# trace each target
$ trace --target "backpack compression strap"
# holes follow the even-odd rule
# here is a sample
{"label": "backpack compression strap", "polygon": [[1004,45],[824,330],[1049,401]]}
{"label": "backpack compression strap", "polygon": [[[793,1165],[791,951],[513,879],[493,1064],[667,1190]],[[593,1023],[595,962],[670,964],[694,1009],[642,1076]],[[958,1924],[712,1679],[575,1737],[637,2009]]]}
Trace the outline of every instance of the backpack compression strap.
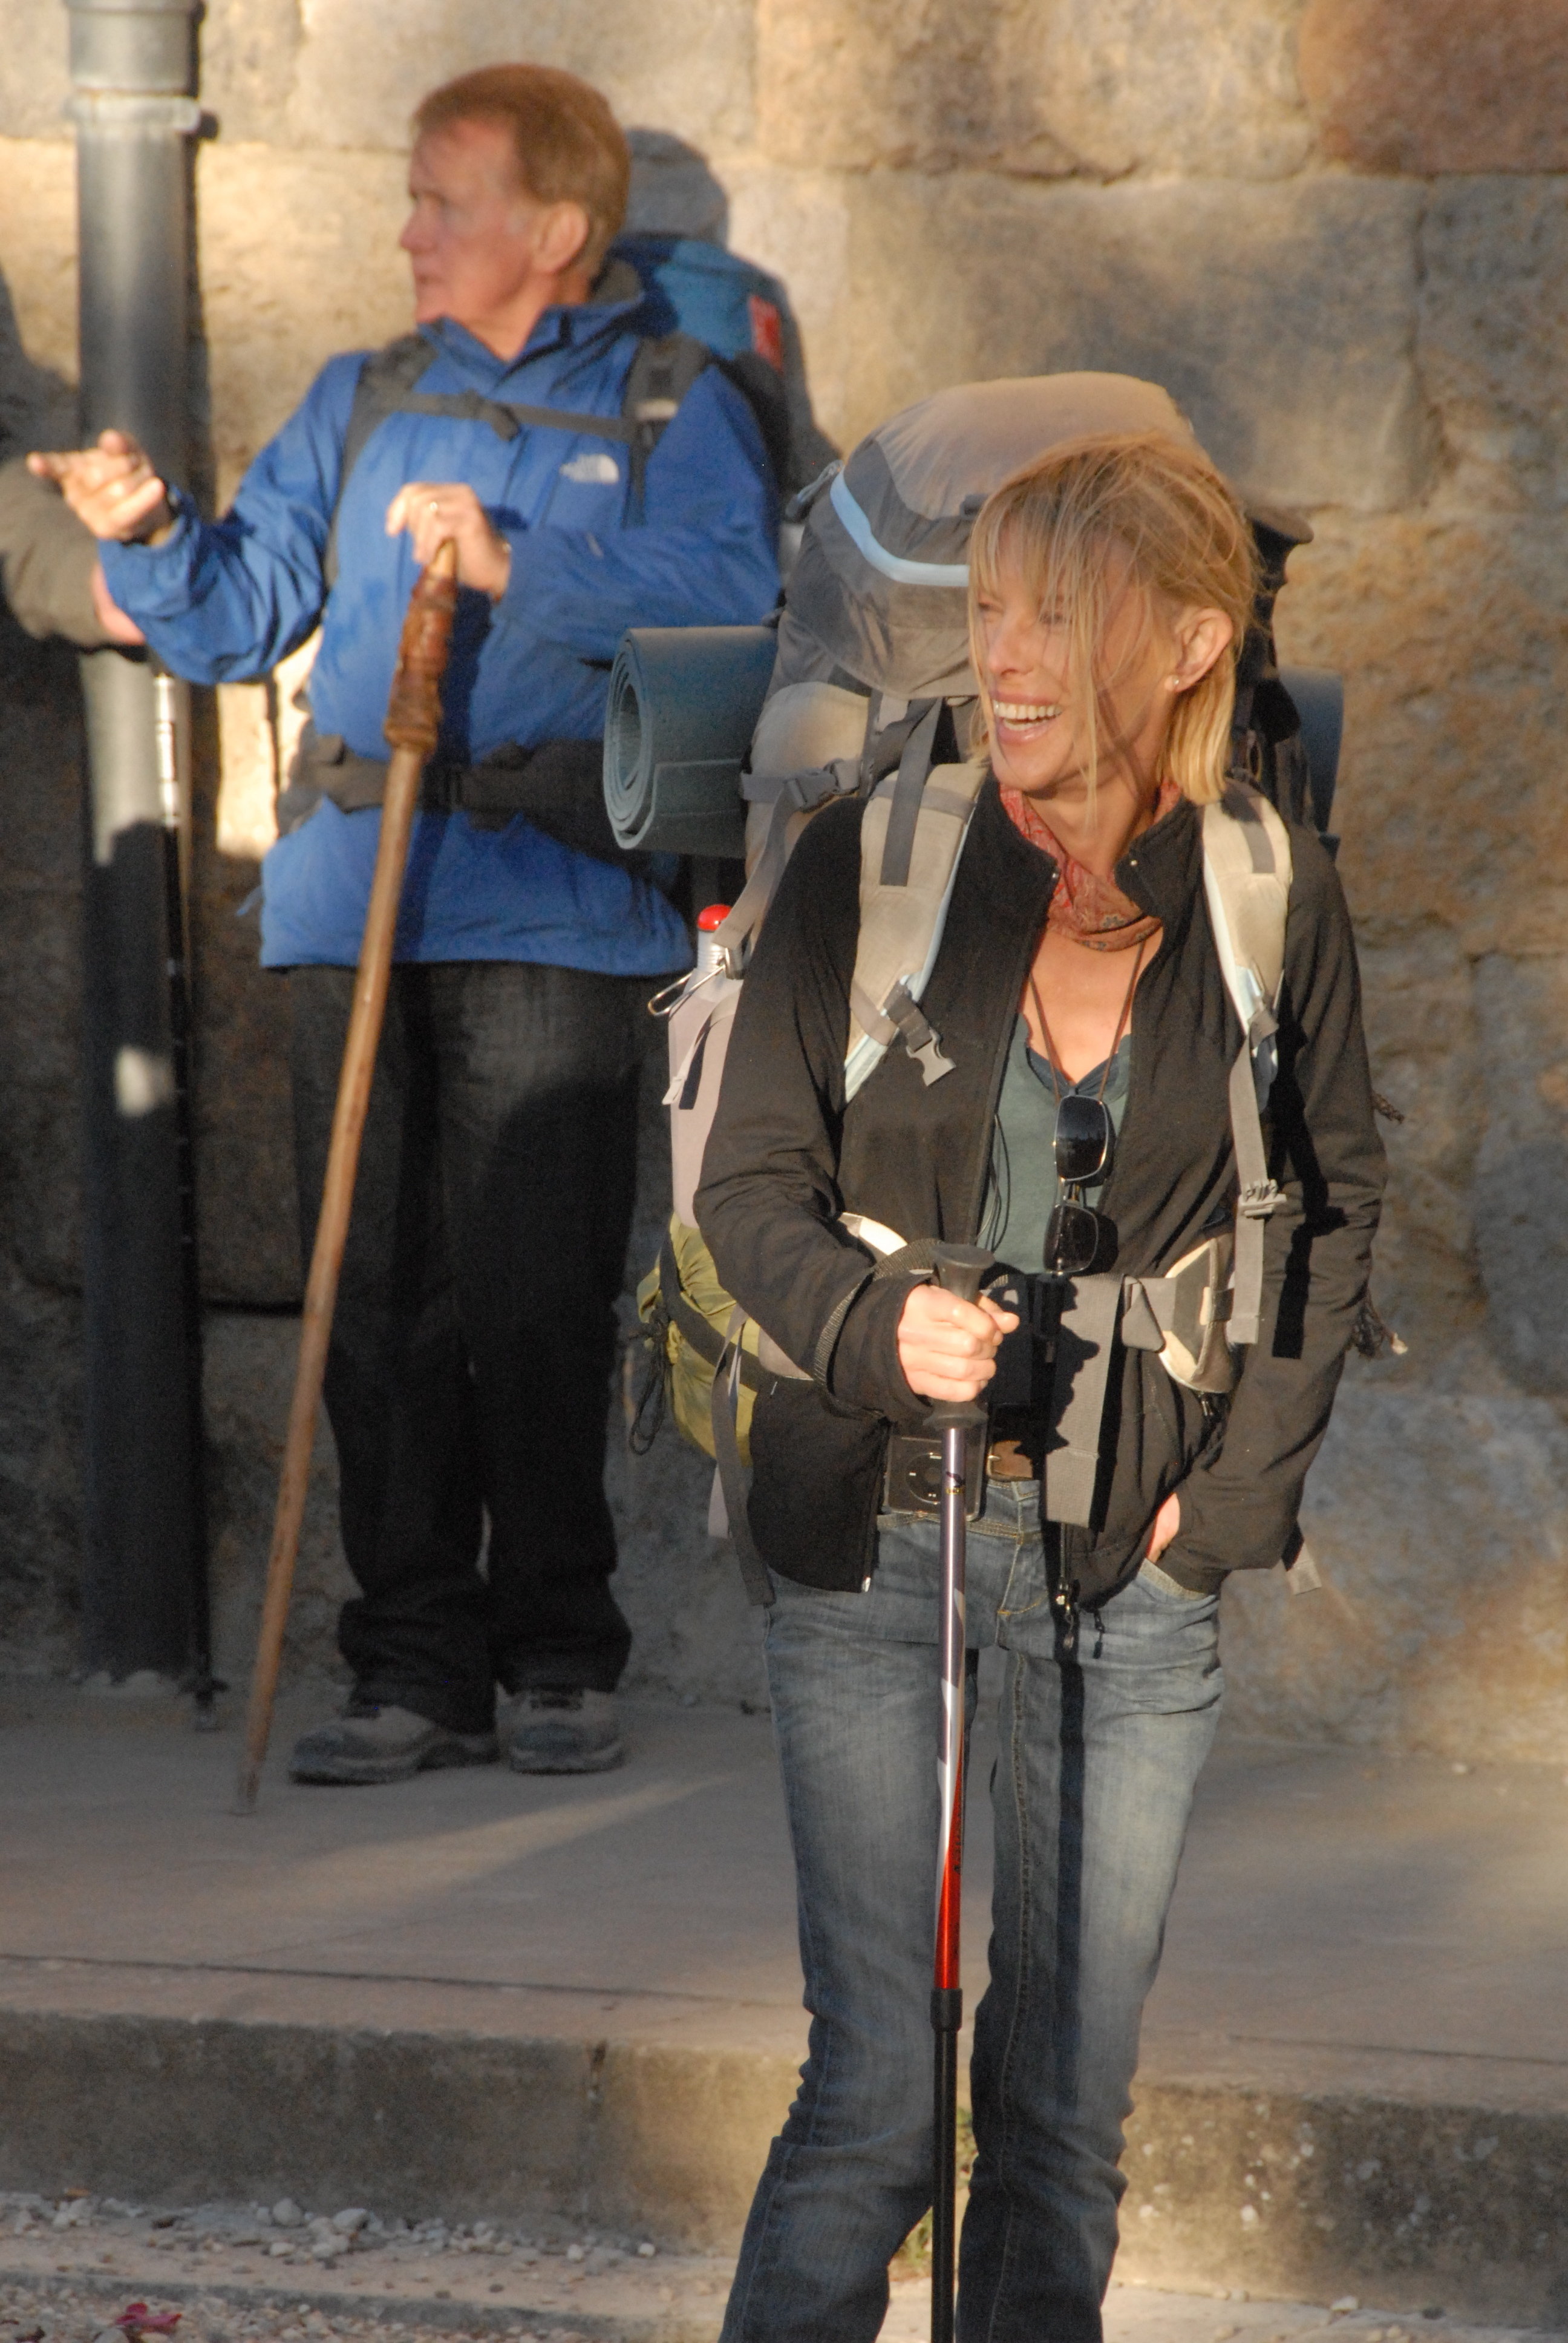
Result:
{"label": "backpack compression strap", "polygon": [[748,1600],[754,1607],[771,1608],[775,1599],[769,1573],[749,1530],[745,1471],[740,1461],[738,1433],[739,1385],[744,1373],[745,1353],[740,1343],[747,1315],[737,1304],[733,1310],[712,1383],[710,1399],[710,1432],[728,1523]]}
{"label": "backpack compression strap", "polygon": [[1261,1119],[1277,1071],[1278,1012],[1292,862],[1288,831],[1276,811],[1259,793],[1231,782],[1221,800],[1203,808],[1202,836],[1205,893],[1222,974],[1242,1030],[1242,1043],[1229,1077],[1229,1104],[1238,1177],[1234,1283],[1228,1340],[1238,1347],[1260,1339],[1265,1220],[1285,1201],[1278,1184],[1269,1174]]}
{"label": "backpack compression strap", "polygon": [[[891,886],[908,880],[909,855],[942,713],[941,700],[898,701],[902,715],[882,723],[887,696],[874,690],[866,700],[831,686],[787,686],[767,707],[780,706],[791,691],[828,691],[835,699],[865,706],[866,717],[859,757],[840,756],[827,765],[804,768],[774,762],[778,739],[767,744],[768,708],[759,722],[751,754],[759,766],[742,776],[743,799],[771,809],[763,843],[736,905],[709,940],[719,964],[731,976],[740,977],[791,850],[789,827],[796,814],[813,811],[836,796],[873,796],[880,780],[896,791],[891,835],[883,850],[883,880]],[[904,1011],[904,1024],[890,1021],[885,1047],[902,1031],[913,1051],[936,1040],[911,1000],[893,1004]]]}
{"label": "backpack compression strap", "polygon": [[641,520],[647,463],[691,386],[714,358],[705,345],[682,333],[640,340],[628,369],[619,417],[584,414],[556,407],[492,400],[473,390],[449,394],[422,393],[416,387],[440,353],[417,332],[398,338],[365,360],[357,387],[344,440],[337,492],[322,568],[328,589],[338,577],[337,530],[342,498],[354,468],[374,431],[394,412],[432,415],[487,424],[504,443],[529,427],[603,438],[628,447],[633,518]]}
{"label": "backpack compression strap", "polygon": [[850,1025],[845,1064],[846,1102],[856,1095],[896,1041],[901,1039],[929,1087],[953,1067],[920,1005],[937,958],[961,853],[986,769],[982,762],[930,767],[930,757],[941,703],[938,701],[910,734],[896,772],[879,783],[867,806],[860,834],[860,920],[849,998]]}

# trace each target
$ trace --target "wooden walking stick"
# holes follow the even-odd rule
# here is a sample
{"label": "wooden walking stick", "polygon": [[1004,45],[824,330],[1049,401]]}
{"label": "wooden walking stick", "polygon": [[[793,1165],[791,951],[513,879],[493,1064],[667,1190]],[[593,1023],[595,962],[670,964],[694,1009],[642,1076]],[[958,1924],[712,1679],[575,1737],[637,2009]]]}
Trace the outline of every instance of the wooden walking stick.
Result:
{"label": "wooden walking stick", "polygon": [[393,750],[387,775],[377,853],[337,1094],[320,1211],[305,1299],[299,1353],[285,1448],[236,1797],[236,1812],[253,1812],[269,1738],[328,1344],[372,1078],[388,990],[394,939],[412,823],[425,763],[435,749],[439,725],[439,687],[446,665],[457,596],[456,546],[444,541],[412,588],[384,729]]}

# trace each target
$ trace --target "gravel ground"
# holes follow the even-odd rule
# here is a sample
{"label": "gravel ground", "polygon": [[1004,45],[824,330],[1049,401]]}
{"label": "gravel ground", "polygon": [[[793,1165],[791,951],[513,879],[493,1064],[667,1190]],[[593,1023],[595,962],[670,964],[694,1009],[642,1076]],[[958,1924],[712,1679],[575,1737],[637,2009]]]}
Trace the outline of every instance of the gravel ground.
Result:
{"label": "gravel ground", "polygon": [[[354,2207],[316,2212],[294,2204],[147,2207],[76,2193],[60,2200],[0,2193],[0,2343],[134,2343],[140,2328],[130,2306],[147,2312],[147,2338],[169,2331],[151,2321],[176,2311],[176,2343],[236,2343],[250,2338],[304,2343],[371,2338],[381,2343],[445,2343],[461,2336],[520,2343],[714,2343],[733,2263],[722,2257],[666,2253],[650,2239],[551,2227],[426,2222]],[[1517,2330],[1461,2327],[1440,2314],[1397,2318],[1346,2301],[1330,2307],[1182,2295],[1116,2286],[1107,2305],[1107,2343],[1527,2343]],[[929,2332],[929,2296],[918,2279],[897,2282],[883,2343],[920,2343]]]}

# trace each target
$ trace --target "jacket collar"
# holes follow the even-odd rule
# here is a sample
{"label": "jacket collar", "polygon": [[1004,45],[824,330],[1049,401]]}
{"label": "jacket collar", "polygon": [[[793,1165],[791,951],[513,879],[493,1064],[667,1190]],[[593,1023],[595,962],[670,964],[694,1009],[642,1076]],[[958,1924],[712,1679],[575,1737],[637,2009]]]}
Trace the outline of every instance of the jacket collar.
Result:
{"label": "jacket collar", "polygon": [[1115,882],[1141,908],[1160,918],[1169,935],[1186,920],[1201,879],[1201,827],[1199,809],[1184,798],[1172,809],[1135,839],[1115,867]]}
{"label": "jacket collar", "polygon": [[621,331],[644,297],[641,281],[629,263],[613,258],[607,264],[586,302],[554,306],[542,312],[521,351],[509,360],[498,357],[460,323],[447,317],[433,320],[418,330],[492,396],[513,371],[552,351],[578,349]]}
{"label": "jacket collar", "polygon": [[[1169,930],[1184,918],[1201,880],[1201,834],[1199,809],[1184,798],[1171,811],[1136,838],[1114,868],[1116,884],[1144,910],[1153,912]],[[1022,836],[1001,805],[1000,788],[993,774],[989,773],[977,803],[977,819],[983,817],[991,846],[1017,869],[1021,880],[1033,876],[1048,896],[1054,888],[1057,866],[1052,857]]]}
{"label": "jacket collar", "polygon": [[1023,837],[1004,809],[995,775],[988,772],[976,802],[973,824],[977,837],[998,860],[999,869],[1010,888],[1016,888],[1020,910],[1042,920],[1055,886],[1058,868],[1053,857]]}

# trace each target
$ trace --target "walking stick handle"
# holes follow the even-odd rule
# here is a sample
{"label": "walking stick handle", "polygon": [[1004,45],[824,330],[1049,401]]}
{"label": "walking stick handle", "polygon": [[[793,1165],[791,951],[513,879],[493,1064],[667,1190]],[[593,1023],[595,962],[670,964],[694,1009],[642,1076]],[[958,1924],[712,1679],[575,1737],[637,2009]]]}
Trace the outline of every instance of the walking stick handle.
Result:
{"label": "walking stick handle", "polygon": [[299,1354],[287,1427],[236,1796],[236,1812],[253,1812],[270,1733],[334,1310],[348,1228],[361,1142],[390,978],[393,948],[412,822],[425,761],[435,749],[440,723],[439,689],[447,660],[457,598],[457,548],[450,540],[443,543],[414,585],[404,626],[385,729],[394,753],[388,768],[378,847],[338,1088],[319,1215],[305,1297]]}
{"label": "walking stick handle", "polygon": [[417,751],[423,760],[431,757],[437,743],[440,718],[440,687],[447,661],[457,599],[457,546],[450,538],[442,543],[411,589],[383,730],[392,749]]}

